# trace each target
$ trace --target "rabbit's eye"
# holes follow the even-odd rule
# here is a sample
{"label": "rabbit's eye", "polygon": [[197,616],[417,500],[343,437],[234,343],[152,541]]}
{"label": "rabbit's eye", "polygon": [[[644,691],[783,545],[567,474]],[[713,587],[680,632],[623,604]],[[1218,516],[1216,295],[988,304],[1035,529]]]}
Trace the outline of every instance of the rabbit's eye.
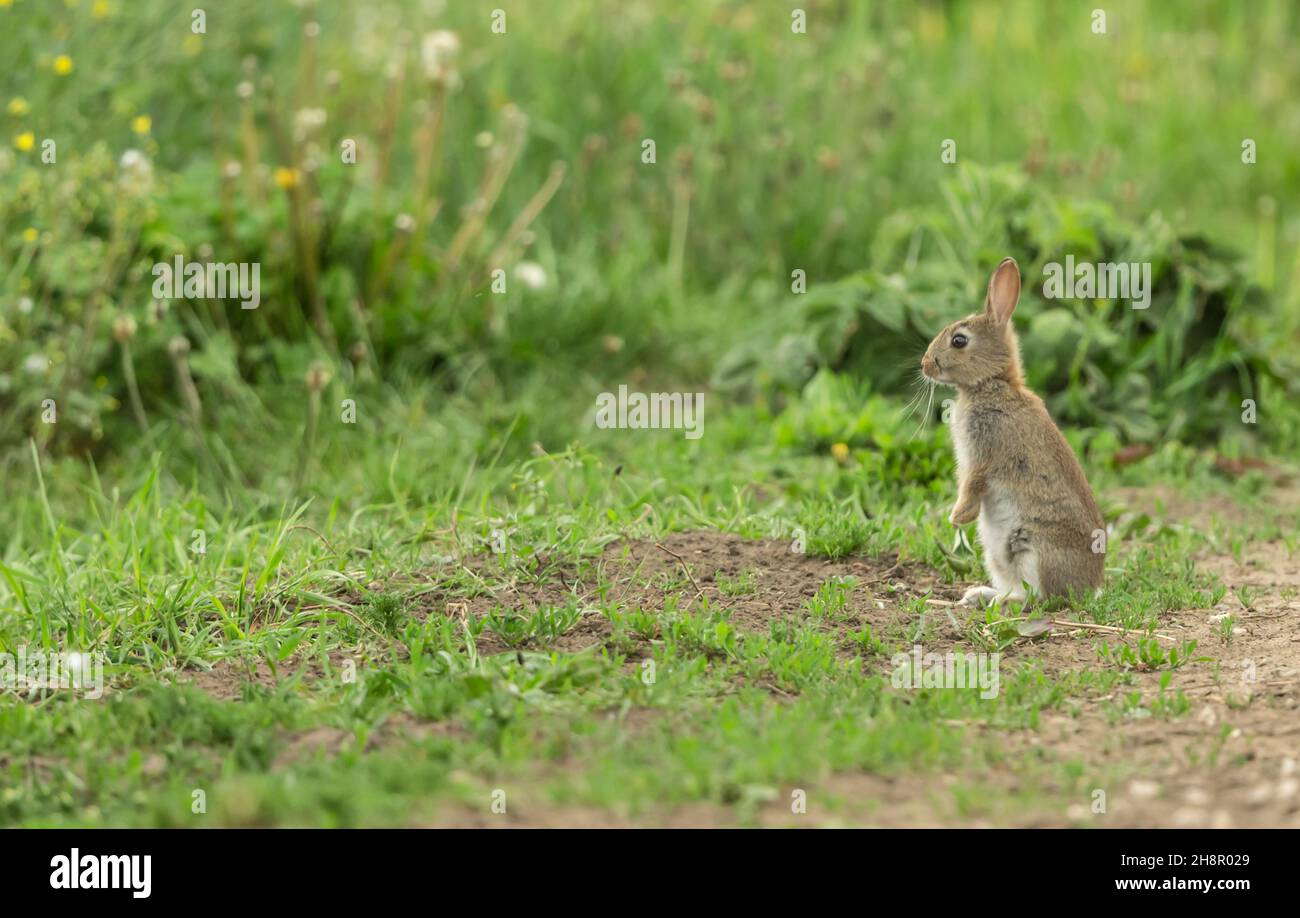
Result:
{"label": "rabbit's eye", "polygon": [[950,343],[952,347],[957,349],[964,348],[968,343],[968,339],[966,335],[958,333],[953,336]]}

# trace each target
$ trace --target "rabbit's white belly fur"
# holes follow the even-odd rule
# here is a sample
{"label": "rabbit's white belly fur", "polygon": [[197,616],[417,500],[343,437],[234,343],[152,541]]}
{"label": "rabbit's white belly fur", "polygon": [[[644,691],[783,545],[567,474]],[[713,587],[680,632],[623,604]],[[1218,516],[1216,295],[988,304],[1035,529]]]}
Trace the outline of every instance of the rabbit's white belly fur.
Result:
{"label": "rabbit's white belly fur", "polygon": [[977,527],[992,585],[999,592],[1021,597],[1026,583],[1032,593],[1040,590],[1037,553],[1031,545],[1027,550],[1011,553],[1010,544],[1013,533],[1021,527],[1021,516],[1014,497],[1004,488],[994,484],[982,501]]}

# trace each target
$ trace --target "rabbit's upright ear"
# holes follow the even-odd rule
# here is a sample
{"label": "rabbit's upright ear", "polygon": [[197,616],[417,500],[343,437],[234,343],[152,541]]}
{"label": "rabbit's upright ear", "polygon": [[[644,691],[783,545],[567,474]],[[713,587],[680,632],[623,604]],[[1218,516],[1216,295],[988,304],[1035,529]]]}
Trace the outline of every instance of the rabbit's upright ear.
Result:
{"label": "rabbit's upright ear", "polygon": [[1020,292],[1020,275],[1017,263],[1013,258],[1008,257],[1001,262],[991,277],[986,298],[985,310],[1000,326],[1008,323],[1017,304]]}

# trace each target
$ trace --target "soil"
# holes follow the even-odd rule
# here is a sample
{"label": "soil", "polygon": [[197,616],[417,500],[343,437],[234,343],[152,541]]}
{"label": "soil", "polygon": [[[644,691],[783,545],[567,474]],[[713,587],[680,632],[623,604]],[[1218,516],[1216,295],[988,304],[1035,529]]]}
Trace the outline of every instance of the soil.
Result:
{"label": "soil", "polygon": [[[277,665],[275,673],[262,658],[254,661],[236,660],[222,660],[205,670],[187,670],[177,675],[177,681],[191,684],[215,698],[224,701],[239,701],[243,696],[245,686],[250,684],[271,689],[291,678],[299,677],[306,683],[325,677],[325,670],[317,660],[307,660],[295,654]],[[330,652],[331,665],[337,670],[349,656],[340,652]]]}
{"label": "soil", "polygon": [[[900,620],[889,612],[889,604],[926,595],[958,600],[961,589],[942,582],[934,572],[921,563],[896,564],[894,557],[848,558],[836,562],[792,552],[788,542],[745,539],[735,535],[710,531],[671,533],[659,541],[618,542],[607,547],[596,563],[602,582],[615,585],[609,599],[618,606],[660,612],[673,597],[680,597],[682,608],[698,606],[702,597],[715,609],[724,608],[737,628],[765,632],[773,619],[804,617],[806,605],[830,577],[853,577],[863,598],[878,595],[889,599],[856,604],[850,614],[836,622],[848,630],[865,624],[882,625]],[[576,569],[571,564],[543,583],[521,582],[474,598],[456,598],[436,592],[428,595],[418,613],[482,617],[495,609],[528,614],[540,607],[568,605],[576,596],[590,603],[590,613],[546,649],[575,652],[603,645],[613,634],[610,621],[594,609],[594,591],[585,591]],[[527,644],[515,648],[487,629],[476,640],[480,653],[489,654],[516,649],[540,649]],[[753,577],[753,589],[734,585],[744,574]]]}

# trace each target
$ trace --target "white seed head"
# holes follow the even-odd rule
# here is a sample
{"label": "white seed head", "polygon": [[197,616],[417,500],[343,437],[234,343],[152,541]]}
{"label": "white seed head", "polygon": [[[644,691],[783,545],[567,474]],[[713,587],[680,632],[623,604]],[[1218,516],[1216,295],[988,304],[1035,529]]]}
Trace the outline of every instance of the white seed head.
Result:
{"label": "white seed head", "polygon": [[544,288],[547,283],[547,276],[544,268],[535,262],[523,261],[517,264],[514,269],[514,275],[525,287],[535,290]]}

